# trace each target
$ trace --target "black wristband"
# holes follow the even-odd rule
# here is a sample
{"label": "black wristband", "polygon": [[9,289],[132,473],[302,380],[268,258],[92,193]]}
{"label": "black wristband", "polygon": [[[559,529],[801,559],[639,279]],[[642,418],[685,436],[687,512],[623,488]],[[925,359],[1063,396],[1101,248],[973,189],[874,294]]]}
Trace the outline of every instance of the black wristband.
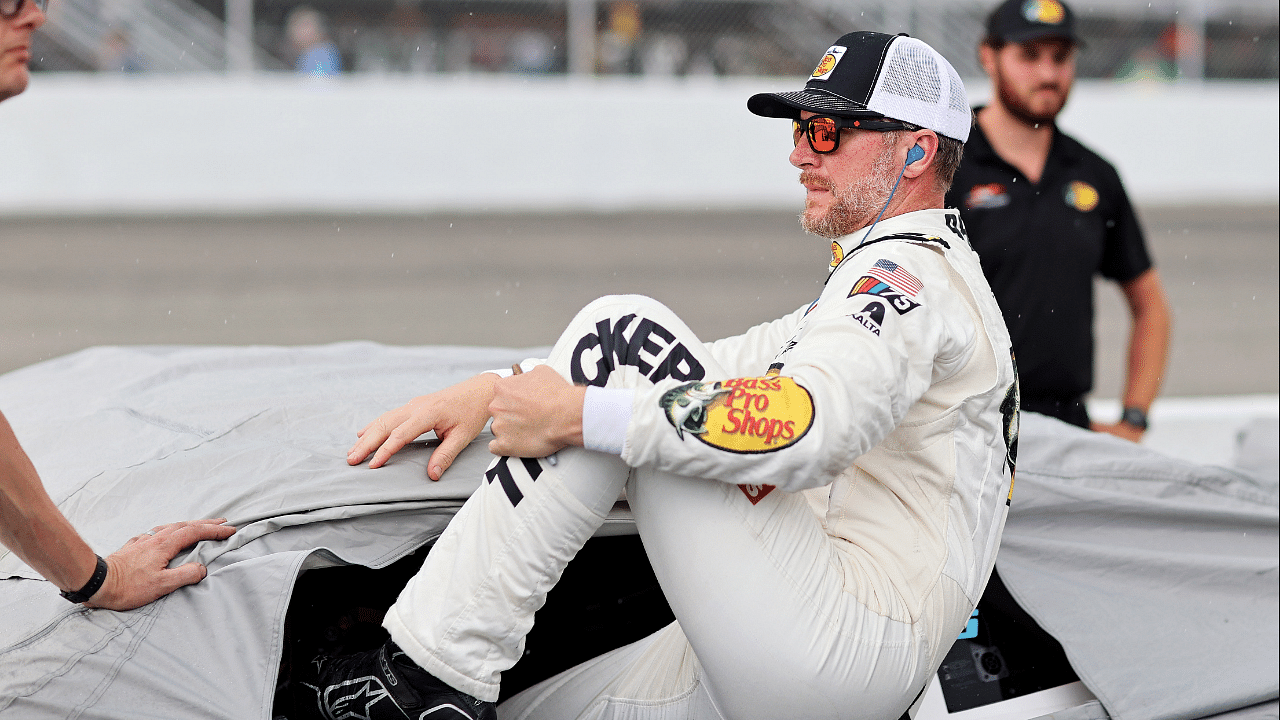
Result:
{"label": "black wristband", "polygon": [[91,577],[82,588],[76,591],[64,591],[60,593],[62,597],[73,603],[79,604],[88,601],[101,587],[104,583],[108,572],[108,566],[105,560],[100,556],[95,555],[96,559],[96,567]]}
{"label": "black wristband", "polygon": [[1145,431],[1148,427],[1148,420],[1145,413],[1139,408],[1135,407],[1128,407],[1123,410],[1121,418],[1121,422]]}

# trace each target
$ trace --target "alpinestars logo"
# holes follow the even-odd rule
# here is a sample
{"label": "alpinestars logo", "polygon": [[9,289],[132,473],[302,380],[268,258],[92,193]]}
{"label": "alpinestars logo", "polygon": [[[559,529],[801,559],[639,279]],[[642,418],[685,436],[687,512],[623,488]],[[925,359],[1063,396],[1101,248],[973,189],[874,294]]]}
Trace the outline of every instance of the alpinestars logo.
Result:
{"label": "alpinestars logo", "polygon": [[328,687],[324,694],[324,707],[328,716],[336,720],[371,720],[371,707],[389,695],[378,677],[366,676]]}

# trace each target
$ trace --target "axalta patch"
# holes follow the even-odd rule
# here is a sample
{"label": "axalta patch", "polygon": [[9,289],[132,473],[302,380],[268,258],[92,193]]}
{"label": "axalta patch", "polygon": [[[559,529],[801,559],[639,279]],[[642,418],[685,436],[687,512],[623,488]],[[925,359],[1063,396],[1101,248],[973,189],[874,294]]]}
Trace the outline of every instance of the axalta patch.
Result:
{"label": "axalta patch", "polygon": [[842,46],[831,46],[823,56],[811,75],[811,79],[816,80],[827,80],[842,58],[847,48]]}

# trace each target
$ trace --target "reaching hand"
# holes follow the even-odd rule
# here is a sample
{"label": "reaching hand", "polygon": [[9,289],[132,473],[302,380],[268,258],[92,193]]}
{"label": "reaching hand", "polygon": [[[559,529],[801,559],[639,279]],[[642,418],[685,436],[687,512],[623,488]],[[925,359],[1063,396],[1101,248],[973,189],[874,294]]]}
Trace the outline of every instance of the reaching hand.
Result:
{"label": "reaching hand", "polygon": [[550,367],[541,365],[526,373],[504,379],[496,384],[489,410],[493,418],[491,429],[495,437],[488,447],[493,454],[520,457],[545,457],[567,446],[582,446],[582,413],[585,388],[572,385]]}
{"label": "reaching hand", "polygon": [[435,393],[418,397],[401,407],[383,414],[358,433],[359,440],[348,453],[348,464],[355,465],[361,463],[376,449],[369,466],[375,468],[384,465],[388,459],[406,445],[427,432],[434,430],[441,441],[429,460],[428,477],[437,481],[465,447],[480,433],[489,417],[488,406],[493,396],[493,388],[499,377],[491,373],[483,373],[468,380]]}
{"label": "reaching hand", "polygon": [[1096,432],[1106,433],[1136,443],[1141,441],[1145,431],[1142,429],[1124,422],[1112,424],[1107,423],[1091,422],[1090,429]]}
{"label": "reaching hand", "polygon": [[235,527],[224,524],[225,518],[180,522],[163,525],[127,541],[124,546],[107,557],[108,571],[104,585],[84,604],[88,606],[117,610],[128,610],[145,605],[183,586],[199,582],[206,576],[207,569],[194,561],[169,570],[168,564],[182,550],[204,540],[224,540],[237,531]]}

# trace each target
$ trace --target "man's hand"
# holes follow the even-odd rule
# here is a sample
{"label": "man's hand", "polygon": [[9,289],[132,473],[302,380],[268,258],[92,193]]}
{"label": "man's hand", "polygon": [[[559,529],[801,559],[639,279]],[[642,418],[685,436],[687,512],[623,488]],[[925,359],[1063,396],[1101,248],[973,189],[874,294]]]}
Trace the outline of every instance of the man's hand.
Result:
{"label": "man's hand", "polygon": [[496,384],[489,411],[493,418],[491,429],[496,438],[488,446],[492,454],[521,457],[546,457],[567,446],[582,446],[582,411],[586,388],[572,385],[550,367],[541,365],[528,372],[501,380]]}
{"label": "man's hand", "polygon": [[1144,430],[1124,422],[1120,422],[1112,424],[1105,423],[1091,422],[1090,429],[1097,432],[1110,434],[1135,443],[1140,442],[1144,434]]}
{"label": "man's hand", "polygon": [[369,467],[376,468],[385,464],[391,456],[424,433],[434,430],[441,441],[429,460],[428,475],[433,481],[437,481],[465,447],[480,433],[489,417],[488,407],[493,397],[493,388],[500,378],[492,373],[483,373],[470,379],[435,393],[418,397],[401,407],[383,414],[358,433],[359,440],[348,453],[348,464],[355,465],[361,463],[376,449]]}
{"label": "man's hand", "polygon": [[183,586],[199,582],[206,576],[207,570],[203,565],[193,562],[171,569],[166,566],[182,550],[204,540],[224,540],[237,531],[235,527],[223,524],[226,520],[219,518],[173,523],[157,527],[150,533],[140,535],[127,541],[123,547],[107,557],[108,571],[104,585],[84,604],[88,606],[117,610],[128,610],[145,605]]}

